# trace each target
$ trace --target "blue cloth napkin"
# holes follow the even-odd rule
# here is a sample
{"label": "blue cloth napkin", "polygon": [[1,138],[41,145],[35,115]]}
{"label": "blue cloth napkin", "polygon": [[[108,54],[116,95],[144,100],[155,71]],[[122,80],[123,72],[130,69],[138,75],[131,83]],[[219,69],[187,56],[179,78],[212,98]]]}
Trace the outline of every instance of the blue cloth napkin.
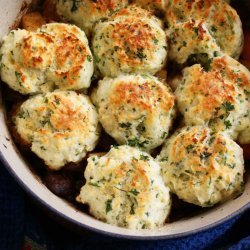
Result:
{"label": "blue cloth napkin", "polygon": [[32,249],[68,249],[72,250],[85,249],[124,249],[128,250],[133,249],[191,249],[250,249],[250,210],[215,228],[209,230],[205,232],[182,238],[175,240],[141,241],[123,240],[106,236],[91,232],[87,232],[81,235],[66,228],[56,222],[44,212],[39,209],[39,206],[33,204],[30,199],[17,184],[0,163],[0,250],[19,249],[22,247],[26,238],[38,245]]}

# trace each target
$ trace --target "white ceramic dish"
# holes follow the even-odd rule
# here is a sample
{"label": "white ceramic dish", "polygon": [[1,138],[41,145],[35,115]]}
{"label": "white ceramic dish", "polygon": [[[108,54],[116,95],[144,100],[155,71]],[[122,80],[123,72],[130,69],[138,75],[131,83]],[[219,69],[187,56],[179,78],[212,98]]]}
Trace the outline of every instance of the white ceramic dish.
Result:
{"label": "white ceramic dish", "polygon": [[[181,219],[173,223],[167,224],[164,227],[157,230],[148,230],[136,231],[112,226],[97,220],[90,216],[78,210],[69,203],[53,194],[41,181],[38,176],[33,173],[22,158],[16,147],[12,140],[5,121],[5,112],[1,96],[0,99],[0,157],[2,161],[13,176],[30,195],[41,204],[60,217],[78,227],[82,228],[82,230],[87,229],[118,237],[134,239],[163,239],[176,238],[203,231],[219,224],[241,213],[250,207],[250,177],[249,170],[246,179],[245,191],[240,197],[210,209],[203,213],[192,217]],[[0,0],[0,5],[2,16],[0,31],[0,38],[7,33],[10,28],[17,18],[23,5],[23,0],[14,0],[10,1]],[[28,4],[30,1],[26,1]]]}

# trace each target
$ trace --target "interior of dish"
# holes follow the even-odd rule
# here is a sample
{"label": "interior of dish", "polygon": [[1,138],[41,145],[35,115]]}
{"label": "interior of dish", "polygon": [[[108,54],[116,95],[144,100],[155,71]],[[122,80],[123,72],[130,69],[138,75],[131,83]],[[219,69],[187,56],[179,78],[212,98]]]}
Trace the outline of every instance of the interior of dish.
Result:
{"label": "interior of dish", "polygon": [[[87,213],[89,208],[87,205],[83,205],[76,202],[75,198],[79,193],[81,187],[85,184],[84,173],[87,163],[86,158],[80,162],[76,163],[68,163],[59,171],[54,172],[48,169],[42,160],[29,150],[29,148],[25,148],[22,144],[16,144],[16,145],[27,163],[34,174],[38,176],[48,188],[55,194],[70,202],[77,210]],[[184,218],[190,218],[193,216],[201,215],[211,208],[203,208],[181,201],[176,195],[172,195],[173,202],[172,207],[172,211],[166,222],[167,223],[173,223],[178,220]],[[12,126],[10,118],[14,112],[13,108],[26,100],[26,97],[12,90],[4,84],[3,90],[3,94],[6,110],[6,119],[11,132],[12,130]],[[29,12],[39,12],[44,15],[46,20],[48,21],[52,20],[59,21],[59,20],[51,6],[43,6],[37,2],[29,8]],[[92,153],[99,153],[108,152],[111,146],[116,144],[115,140],[103,131],[99,142]],[[238,3],[233,5],[237,10],[238,8],[240,14],[242,11],[241,18],[246,29],[247,27],[247,16],[238,5]],[[177,65],[169,65],[168,72],[175,72],[178,67]],[[157,73],[159,77],[162,81],[166,81],[164,71]],[[97,85],[98,79],[92,80],[90,91]],[[180,119],[176,118],[173,128],[180,126]],[[153,157],[159,154],[161,148],[160,147],[152,152]],[[249,162],[245,161],[245,170],[248,171]],[[247,62],[244,62],[248,67]],[[51,1],[47,1],[48,4]]]}

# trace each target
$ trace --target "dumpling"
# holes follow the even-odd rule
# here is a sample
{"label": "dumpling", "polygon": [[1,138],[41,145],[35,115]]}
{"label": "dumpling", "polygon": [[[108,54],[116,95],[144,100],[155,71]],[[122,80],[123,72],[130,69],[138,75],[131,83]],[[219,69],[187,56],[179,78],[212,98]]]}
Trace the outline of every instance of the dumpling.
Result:
{"label": "dumpling", "polygon": [[196,61],[203,64],[206,67],[213,58],[221,54],[222,54],[220,47],[217,44],[215,40],[211,35],[203,22],[191,20],[184,23],[178,23],[173,27],[168,29],[167,34],[169,42],[169,59],[179,64],[183,64],[187,62],[188,64],[192,64],[196,62]]}
{"label": "dumpling", "polygon": [[88,41],[83,31],[73,25],[57,23],[52,23],[43,26],[35,32],[29,32],[25,30],[16,30],[12,31],[5,37],[0,51],[1,55],[1,79],[9,85],[13,89],[23,94],[32,94],[40,92],[47,92],[57,88],[64,90],[77,90],[89,87],[94,68],[92,55],[88,45]]}
{"label": "dumpling", "polygon": [[89,36],[96,22],[101,19],[107,18],[114,13],[118,11],[122,8],[128,6],[128,0],[94,0],[96,1],[90,0],[77,0],[79,1],[71,0],[55,0],[57,14],[67,21],[71,21],[85,31],[88,36]]}
{"label": "dumpling", "polygon": [[169,87],[152,76],[142,75],[121,75],[115,79],[109,78],[105,78],[99,82],[97,89],[93,92],[92,97],[93,102],[97,107],[99,115],[99,119],[106,132],[110,135],[120,144],[126,144],[137,147],[143,150],[149,151],[161,145],[167,136],[172,124],[175,114],[175,98]]}
{"label": "dumpling", "polygon": [[97,67],[103,76],[115,77],[123,73],[136,73],[141,74],[148,73],[152,75],[159,71],[165,66],[167,57],[167,44],[166,35],[159,20],[147,11],[133,5],[120,11],[107,20],[98,22],[94,29],[92,44],[93,53]]}
{"label": "dumpling", "polygon": [[32,151],[45,161],[46,165],[53,170],[59,170],[66,164],[70,162],[79,162],[86,156],[87,152],[92,151],[95,147],[98,141],[100,129],[98,123],[98,115],[95,108],[87,96],[71,91],[57,91],[50,93],[37,95],[26,100],[19,108],[13,118],[13,122],[16,130],[25,144],[30,145]]}
{"label": "dumpling", "polygon": [[137,149],[127,146],[122,146],[118,147],[113,147],[108,153],[101,157],[95,156],[88,158],[88,164],[85,171],[86,184],[82,188],[76,201],[89,205],[90,213],[97,218],[110,224],[131,229],[153,229],[163,225],[170,211],[171,203],[169,188],[165,186],[160,173],[160,167],[156,161],[149,155]]}
{"label": "dumpling", "polygon": [[181,79],[179,79],[179,83],[175,93],[177,100],[177,105],[184,118],[184,123],[187,125],[206,125],[212,128],[216,131],[226,131],[231,135],[233,139],[237,139],[240,132],[246,129],[249,124],[248,116],[249,110],[249,98],[247,94],[250,87],[250,73],[243,65],[228,56],[218,57],[213,60],[208,71],[206,71],[198,64],[188,67],[183,70],[183,75]]}
{"label": "dumpling", "polygon": [[177,25],[193,20],[204,22],[204,24],[221,49],[223,53],[235,58],[239,58],[243,45],[243,34],[242,25],[239,17],[237,13],[226,1],[222,0],[212,0],[208,1],[200,0],[189,1],[183,0],[170,0],[167,7],[165,16],[168,23],[169,27],[173,28]]}
{"label": "dumpling", "polygon": [[175,133],[165,144],[160,154],[157,159],[162,169],[162,175],[165,183],[170,189],[174,193],[181,199],[187,202],[204,207],[208,207],[232,198],[243,192],[243,177],[244,169],[243,152],[240,146],[235,143],[228,135],[222,132],[215,132],[207,127],[203,126],[195,126],[193,127],[185,127]]}

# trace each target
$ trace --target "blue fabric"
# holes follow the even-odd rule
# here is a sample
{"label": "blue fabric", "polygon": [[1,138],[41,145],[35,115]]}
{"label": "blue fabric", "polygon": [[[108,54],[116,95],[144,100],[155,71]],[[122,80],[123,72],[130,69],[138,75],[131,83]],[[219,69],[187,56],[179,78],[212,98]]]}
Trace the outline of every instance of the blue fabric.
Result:
{"label": "blue fabric", "polygon": [[11,249],[19,249],[22,244],[25,236],[38,243],[46,249],[68,249],[72,250],[85,249],[124,249],[128,250],[133,249],[193,249],[250,249],[250,210],[239,216],[215,228],[202,233],[176,240],[144,241],[140,241],[122,240],[101,235],[91,232],[86,232],[80,235],[77,233],[65,228],[60,224],[56,223],[52,218],[48,216],[46,212],[42,212],[24,193],[18,186],[13,179],[0,164],[0,250]]}

